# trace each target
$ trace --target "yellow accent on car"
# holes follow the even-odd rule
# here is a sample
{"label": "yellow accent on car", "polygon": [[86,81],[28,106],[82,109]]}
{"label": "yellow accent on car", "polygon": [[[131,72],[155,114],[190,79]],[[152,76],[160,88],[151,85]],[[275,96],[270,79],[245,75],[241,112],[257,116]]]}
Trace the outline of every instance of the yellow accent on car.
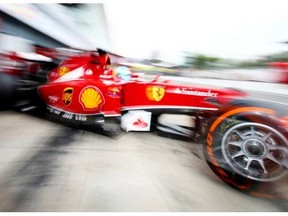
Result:
{"label": "yellow accent on car", "polygon": [[94,89],[95,88],[89,87],[83,91],[81,95],[81,99],[80,99],[86,109],[94,109],[99,107],[99,106],[103,101],[102,97],[99,92]]}

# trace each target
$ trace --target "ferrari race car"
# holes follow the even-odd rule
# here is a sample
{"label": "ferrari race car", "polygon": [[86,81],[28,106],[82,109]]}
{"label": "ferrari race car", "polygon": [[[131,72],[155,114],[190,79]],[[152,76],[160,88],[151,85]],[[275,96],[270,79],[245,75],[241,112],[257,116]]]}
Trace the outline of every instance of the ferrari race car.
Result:
{"label": "ferrari race car", "polygon": [[288,116],[286,110],[256,101],[249,100],[245,92],[233,89],[221,89],[173,82],[162,77],[156,76],[152,78],[132,72],[126,67],[119,67],[115,69],[108,68],[109,56],[104,52],[85,52],[65,60],[56,68],[47,74],[47,81],[30,90],[30,97],[34,99],[40,99],[39,107],[44,107],[48,114],[55,117],[62,123],[67,123],[95,128],[114,133],[121,131],[155,131],[190,138],[199,143],[203,143],[204,154],[208,164],[212,169],[224,182],[238,189],[248,189],[256,182],[269,182],[282,177],[287,174],[288,160]]}

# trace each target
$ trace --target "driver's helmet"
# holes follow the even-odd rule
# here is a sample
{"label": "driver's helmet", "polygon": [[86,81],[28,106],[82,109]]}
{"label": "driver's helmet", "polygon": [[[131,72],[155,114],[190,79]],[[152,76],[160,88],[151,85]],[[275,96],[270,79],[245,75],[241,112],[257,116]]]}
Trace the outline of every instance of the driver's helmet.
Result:
{"label": "driver's helmet", "polygon": [[129,68],[125,66],[120,66],[116,68],[115,71],[115,75],[121,79],[123,81],[129,81],[131,78],[131,72]]}

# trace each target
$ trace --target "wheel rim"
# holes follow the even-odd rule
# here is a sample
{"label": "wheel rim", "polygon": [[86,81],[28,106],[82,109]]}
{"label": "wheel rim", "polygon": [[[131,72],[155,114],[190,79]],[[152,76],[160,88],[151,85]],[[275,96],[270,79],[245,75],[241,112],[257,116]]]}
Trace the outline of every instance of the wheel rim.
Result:
{"label": "wheel rim", "polygon": [[225,162],[229,164],[233,171],[242,176],[259,181],[271,181],[279,178],[286,174],[287,174],[288,158],[287,141],[283,135],[273,128],[269,126],[258,123],[247,122],[238,124],[230,128],[225,134],[222,140],[221,147],[222,153],[225,159]]}

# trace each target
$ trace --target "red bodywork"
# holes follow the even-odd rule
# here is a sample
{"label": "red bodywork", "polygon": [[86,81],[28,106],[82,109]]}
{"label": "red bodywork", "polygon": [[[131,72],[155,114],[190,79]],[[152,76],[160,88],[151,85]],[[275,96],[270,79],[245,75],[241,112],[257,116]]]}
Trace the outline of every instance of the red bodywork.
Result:
{"label": "red bodywork", "polygon": [[281,77],[280,82],[286,84],[288,84],[288,62],[271,62],[270,65],[271,66],[279,70],[281,74]]}
{"label": "red bodywork", "polygon": [[165,80],[147,80],[140,78],[135,73],[129,81],[121,81],[112,69],[108,69],[106,64],[102,62],[107,58],[91,52],[89,52],[71,58],[65,61],[57,68],[48,74],[48,83],[39,87],[38,92],[41,97],[48,106],[68,113],[83,115],[90,115],[101,114],[106,117],[113,116],[120,116],[122,111],[156,109],[160,110],[171,109],[212,110],[217,110],[220,104],[223,104],[235,98],[245,96],[246,94],[237,90],[209,88],[190,85],[184,85]]}
{"label": "red bodywork", "polygon": [[34,53],[9,52],[5,53],[0,53],[0,72],[21,79],[26,79],[28,75],[38,75],[36,74],[40,72],[41,64],[46,63],[50,63],[51,59],[45,56]]}
{"label": "red bodywork", "polygon": [[22,58],[18,56],[16,52],[12,52],[8,54],[0,54],[0,60],[1,62],[0,67],[0,71],[6,74],[18,77],[22,77],[25,73],[36,73],[36,72],[38,69],[38,64],[31,62],[27,61],[27,60]]}

